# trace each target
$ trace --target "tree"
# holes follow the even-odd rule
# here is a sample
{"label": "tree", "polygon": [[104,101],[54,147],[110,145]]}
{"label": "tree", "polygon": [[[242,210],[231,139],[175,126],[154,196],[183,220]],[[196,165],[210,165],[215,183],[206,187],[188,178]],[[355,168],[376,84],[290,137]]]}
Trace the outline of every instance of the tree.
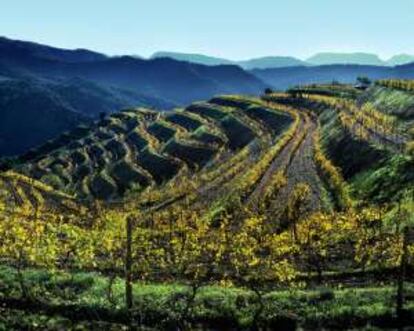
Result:
{"label": "tree", "polygon": [[100,111],[99,116],[100,121],[103,121],[106,117],[107,116],[106,112],[101,112]]}
{"label": "tree", "polygon": [[257,300],[257,307],[252,318],[252,325],[257,328],[264,308],[263,293],[267,285],[276,283],[278,285],[291,283],[296,278],[297,272],[291,260],[295,250],[295,245],[292,245],[291,239],[288,233],[276,234],[265,218],[251,214],[242,220],[240,225],[227,230],[228,234],[225,245],[226,249],[224,255],[223,266],[226,273],[233,282],[240,286],[245,287],[251,290],[255,293]]}
{"label": "tree", "polygon": [[273,90],[270,88],[266,88],[264,91],[265,96],[266,95],[269,95],[273,93]]}
{"label": "tree", "polygon": [[370,86],[372,82],[368,77],[364,76],[361,76],[357,77],[357,82],[363,85]]}
{"label": "tree", "polygon": [[306,206],[309,201],[310,197],[311,191],[310,187],[305,183],[299,183],[294,187],[293,191],[289,197],[287,209],[287,216],[288,224],[291,225],[294,239],[297,240],[297,224],[299,220],[306,217]]}
{"label": "tree", "polygon": [[300,221],[297,228],[297,242],[299,254],[298,259],[304,262],[309,274],[313,271],[317,273],[319,285],[322,283],[322,273],[326,268],[330,259],[333,254],[337,255],[342,251],[345,259],[349,250],[346,248],[350,237],[352,237],[352,232],[353,226],[351,213],[346,213],[338,214],[317,212]]}
{"label": "tree", "polygon": [[59,230],[53,218],[45,220],[40,218],[38,214],[29,209],[23,207],[9,216],[3,215],[0,220],[0,256],[15,267],[17,274],[17,280],[20,287],[22,297],[27,298],[31,296],[30,289],[26,286],[23,272],[23,268],[29,266],[34,266],[51,270],[55,270],[57,261],[59,244],[57,234]]}
{"label": "tree", "polygon": [[409,261],[412,260],[414,251],[413,243],[409,241],[409,229],[414,225],[414,205],[412,193],[408,192],[407,195],[392,208],[383,209],[375,208],[366,208],[358,213],[356,217],[354,236],[355,242],[355,260],[364,266],[374,266],[378,268],[392,268],[397,270],[396,285],[396,312],[399,319],[402,315],[404,302],[404,289],[405,271]]}

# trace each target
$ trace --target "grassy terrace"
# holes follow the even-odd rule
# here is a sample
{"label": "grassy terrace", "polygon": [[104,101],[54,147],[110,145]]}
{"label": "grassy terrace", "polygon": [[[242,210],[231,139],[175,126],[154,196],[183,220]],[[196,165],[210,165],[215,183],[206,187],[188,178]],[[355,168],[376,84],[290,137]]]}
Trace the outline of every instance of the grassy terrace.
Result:
{"label": "grassy terrace", "polygon": [[[189,169],[193,172],[199,171],[212,160],[224,153],[235,153],[257,138],[259,142],[268,142],[270,135],[277,136],[291,123],[283,114],[263,109],[255,110],[251,113],[246,111],[247,106],[256,105],[256,101],[235,98],[231,106],[218,105],[227,103],[227,99],[221,102],[219,98],[214,98],[211,103],[205,102],[193,104],[186,108],[166,113],[156,113],[142,109],[125,111],[111,115],[85,128],[81,127],[63,135],[41,147],[19,162],[17,171],[46,183],[55,189],[86,200],[91,193],[94,198],[107,200],[119,198],[138,187],[140,191],[154,182],[159,185],[165,183],[179,175],[181,170]],[[267,120],[269,125],[265,129]]]}

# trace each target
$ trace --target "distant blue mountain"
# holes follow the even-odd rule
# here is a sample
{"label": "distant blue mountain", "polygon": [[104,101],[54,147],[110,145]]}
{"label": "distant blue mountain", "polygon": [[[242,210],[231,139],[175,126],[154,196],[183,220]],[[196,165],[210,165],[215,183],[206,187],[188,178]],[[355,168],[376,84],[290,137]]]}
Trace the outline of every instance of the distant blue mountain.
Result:
{"label": "distant blue mountain", "polygon": [[361,53],[318,53],[311,57],[306,60],[307,63],[318,66],[320,65],[343,64],[373,65],[383,66],[387,64],[379,58],[377,54]]}
{"label": "distant blue mountain", "polygon": [[220,65],[237,65],[247,70],[253,69],[274,68],[295,66],[302,65],[306,65],[306,63],[296,58],[292,57],[273,56],[257,58],[243,61],[234,61],[222,58],[215,57],[199,54],[184,53],[174,52],[156,52],[151,57],[152,59],[161,58],[167,58],[194,63],[211,66]]}
{"label": "distant blue mountain", "polygon": [[[404,78],[414,78],[414,64],[396,67],[378,66],[379,58],[371,54],[321,54],[310,59],[314,64],[335,61],[347,63],[352,61],[377,65],[334,65],[314,66],[293,57],[267,57],[237,62],[202,55],[159,53],[149,60],[131,56],[109,57],[103,54],[83,49],[67,50],[29,42],[18,41],[0,37],[0,155],[19,153],[41,143],[64,130],[98,117],[101,112],[112,112],[126,107],[143,106],[161,109],[167,109],[188,104],[197,100],[204,100],[219,94],[243,94],[258,95],[267,87],[284,89],[297,84],[336,81],[352,82],[359,76],[364,75],[374,79],[391,77]],[[403,55],[392,58],[389,63],[401,64],[411,60],[411,56]]]}
{"label": "distant blue mountain", "polygon": [[2,57],[12,57],[14,56],[30,58],[30,57],[37,58],[41,58],[45,60],[58,61],[71,63],[82,62],[89,62],[103,60],[107,58],[106,55],[88,50],[82,49],[68,50],[52,47],[31,42],[14,40],[3,37],[0,37],[0,53]]}
{"label": "distant blue mountain", "polygon": [[403,65],[411,63],[414,63],[414,55],[402,54],[398,55],[396,55],[391,58],[387,61],[387,64],[392,66]]}
{"label": "distant blue mountain", "polygon": [[297,58],[288,56],[270,56],[241,61],[236,61],[199,54],[172,52],[157,52],[150,58],[169,58],[194,63],[209,65],[214,65],[231,64],[238,65],[246,70],[280,68],[284,67],[305,66],[309,66],[332,65],[336,64],[357,65],[393,66],[406,64],[414,62],[414,56],[405,54],[396,55],[388,60],[382,60],[377,54],[363,53],[338,53],[334,52],[318,53],[305,60],[301,60]]}
{"label": "distant blue mountain", "polygon": [[307,65],[307,63],[294,57],[272,56],[257,58],[245,61],[239,61],[238,64],[247,70],[255,69],[276,68],[287,67],[300,66]]}
{"label": "distant blue mountain", "polygon": [[244,94],[259,94],[266,85],[255,76],[234,65],[206,66],[164,58],[160,59],[146,60],[130,56],[112,57],[86,50],[67,50],[26,42],[0,38],[0,156],[20,153],[74,126],[97,117],[102,112],[112,112],[127,107],[145,106],[161,109],[168,109],[190,103],[194,101],[207,99],[219,94],[239,93]]}
{"label": "distant blue mountain", "polygon": [[178,61],[182,61],[199,64],[211,66],[224,65],[232,65],[236,62],[222,58],[214,57],[201,54],[186,53],[172,52],[160,51],[162,52],[157,52],[152,55],[150,59],[168,58],[173,59]]}
{"label": "distant blue mountain", "polygon": [[396,55],[387,60],[382,60],[378,55],[369,53],[318,53],[313,56],[307,59],[306,62],[310,65],[318,66],[321,65],[344,64],[364,65],[383,66],[394,66],[408,64],[414,62],[414,55],[402,54]]}
{"label": "distant blue mountain", "polygon": [[355,65],[336,65],[314,66],[305,66],[286,68],[260,69],[252,70],[251,72],[269,85],[274,88],[283,90],[298,85],[317,83],[328,83],[334,81],[345,83],[355,83],[358,76],[366,76],[374,80],[379,79],[391,78],[414,79],[414,63],[405,65],[393,67],[379,66]]}

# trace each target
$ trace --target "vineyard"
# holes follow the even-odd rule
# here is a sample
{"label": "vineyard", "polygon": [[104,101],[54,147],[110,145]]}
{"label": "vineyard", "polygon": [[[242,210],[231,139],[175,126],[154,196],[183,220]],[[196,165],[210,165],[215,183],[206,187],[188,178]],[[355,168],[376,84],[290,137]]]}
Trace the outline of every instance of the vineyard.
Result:
{"label": "vineyard", "polygon": [[[192,104],[185,108],[167,112],[158,112],[146,109],[127,109],[101,119],[87,127],[79,127],[3,165],[0,180],[0,315],[26,316],[13,321],[3,320],[17,329],[65,329],[74,324],[85,329],[132,329],[144,326],[169,330],[193,330],[197,326],[234,330],[283,330],[335,328],[347,323],[349,327],[409,325],[414,322],[414,289],[413,276],[414,244],[410,232],[414,225],[414,129],[412,115],[407,115],[414,107],[411,82],[380,81],[363,93],[347,84],[301,86],[284,93],[267,93],[260,98],[230,95]],[[393,111],[397,96],[406,110]]]}

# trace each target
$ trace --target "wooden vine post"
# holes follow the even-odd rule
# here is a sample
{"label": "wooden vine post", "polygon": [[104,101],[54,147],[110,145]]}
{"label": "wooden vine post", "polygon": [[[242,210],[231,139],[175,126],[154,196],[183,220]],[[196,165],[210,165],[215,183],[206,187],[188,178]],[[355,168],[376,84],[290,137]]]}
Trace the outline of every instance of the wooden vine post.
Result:
{"label": "wooden vine post", "polygon": [[406,277],[406,273],[408,257],[408,245],[409,245],[414,243],[414,227],[405,227],[403,233],[403,241],[402,254],[399,268],[398,277],[397,289],[396,308],[396,312],[398,320],[402,320],[404,311],[404,299],[405,295],[404,290],[404,282]]}
{"label": "wooden vine post", "polygon": [[126,217],[126,241],[125,264],[125,298],[126,306],[128,313],[130,313],[133,305],[132,274],[132,231],[133,221],[132,217]]}

